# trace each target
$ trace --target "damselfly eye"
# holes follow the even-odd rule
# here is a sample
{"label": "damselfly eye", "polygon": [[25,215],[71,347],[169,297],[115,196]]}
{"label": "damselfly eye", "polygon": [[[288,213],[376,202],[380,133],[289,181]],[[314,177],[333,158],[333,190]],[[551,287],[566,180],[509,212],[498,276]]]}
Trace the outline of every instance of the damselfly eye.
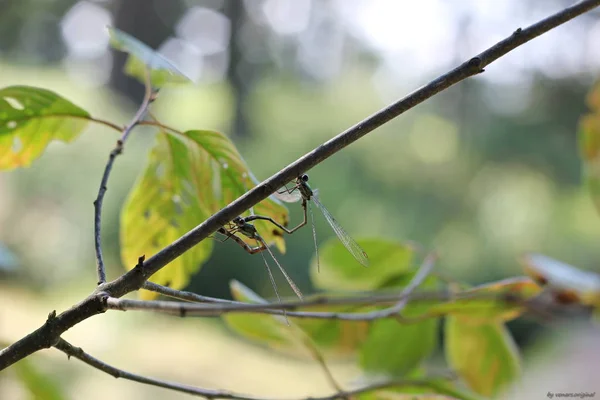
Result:
{"label": "damselfly eye", "polygon": [[307,182],[309,178],[307,174],[303,174],[300,179],[305,182]]}
{"label": "damselfly eye", "polygon": [[234,223],[239,225],[243,223],[243,221],[242,217],[238,217],[240,216],[236,217],[231,221]]}

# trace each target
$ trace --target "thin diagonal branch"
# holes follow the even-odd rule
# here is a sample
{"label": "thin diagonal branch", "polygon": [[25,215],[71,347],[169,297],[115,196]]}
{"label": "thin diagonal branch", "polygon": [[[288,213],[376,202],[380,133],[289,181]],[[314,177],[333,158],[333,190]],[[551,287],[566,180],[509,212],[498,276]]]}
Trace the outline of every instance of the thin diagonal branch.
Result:
{"label": "thin diagonal branch", "polygon": [[485,67],[517,47],[570,20],[600,5],[600,0],[584,0],[532,25],[525,29],[519,28],[508,37],[447,73],[439,77],[400,100],[383,109],[336,136],[300,158],[240,197],[168,246],[147,260],[138,270],[134,268],[115,281],[109,292],[115,297],[119,297],[130,291],[132,285],[139,287],[153,274],[178,257],[208,237],[222,226],[269,196],[285,184],[367,134],[442,91],[465,79],[483,72]]}
{"label": "thin diagonal branch", "polygon": [[[103,199],[107,189],[107,183],[116,157],[122,153],[124,145],[133,128],[139,124],[146,114],[151,103],[155,98],[150,80],[150,75],[148,70],[146,70],[145,77],[145,94],[142,102],[138,110],[128,125],[123,128],[121,137],[117,142],[114,149],[110,152],[108,161],[105,167],[97,197],[94,203],[94,238],[98,281],[98,285],[102,284],[106,282],[106,275],[101,243],[101,219]],[[96,122],[105,122],[98,120],[93,120]]]}
{"label": "thin diagonal branch", "polygon": [[[173,382],[146,377],[122,370],[112,366],[88,354],[81,349],[72,345],[60,337],[54,347],[63,352],[68,356],[76,358],[91,366],[116,378],[120,378],[189,394],[210,399],[241,400],[268,400],[270,399],[254,397],[220,390],[211,390]],[[413,386],[436,389],[434,380],[446,377],[440,376],[427,379],[403,380],[397,380],[381,382],[363,386],[359,388],[346,391],[340,390],[332,395],[320,397],[308,397],[297,400],[327,400],[344,399],[364,393],[392,387]]]}
{"label": "thin diagonal branch", "polygon": [[600,0],[583,0],[552,15],[524,29],[519,28],[508,37],[450,71],[442,75],[400,100],[360,122],[315,149],[261,183],[143,263],[137,266],[114,281],[99,286],[94,293],[77,305],[53,318],[51,325],[47,322],[41,327],[0,352],[0,371],[18,361],[39,350],[53,345],[59,338],[61,334],[83,320],[104,311],[104,309],[84,306],[96,303],[104,292],[113,297],[120,297],[128,293],[139,289],[150,276],[216,231],[222,226],[269,196],[285,184],[365,135],[442,91],[470,77],[478,74],[488,65],[514,49],[564,23],[599,6]]}

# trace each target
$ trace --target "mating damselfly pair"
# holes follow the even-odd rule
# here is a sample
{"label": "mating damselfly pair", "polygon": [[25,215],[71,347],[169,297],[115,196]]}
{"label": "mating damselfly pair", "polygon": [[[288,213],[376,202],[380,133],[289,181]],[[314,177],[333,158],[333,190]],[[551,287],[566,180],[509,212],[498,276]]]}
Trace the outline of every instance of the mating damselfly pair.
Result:
{"label": "mating damselfly pair", "polygon": [[[304,174],[295,179],[294,184],[291,188],[285,187],[275,193],[275,196],[283,201],[292,203],[300,201],[303,209],[303,221],[294,228],[289,229],[267,216],[253,215],[246,217],[236,217],[232,222],[221,228],[219,232],[234,240],[250,254],[261,253],[272,285],[278,300],[280,299],[274,277],[267,261],[262,251],[267,250],[294,292],[301,300],[303,296],[301,292],[274,255],[264,240],[258,233],[252,222],[258,220],[268,221],[286,233],[291,234],[308,223],[308,214],[310,214],[314,244],[316,252],[317,268],[320,269],[320,265],[314,220],[311,205],[311,201],[321,212],[342,243],[360,264],[366,267],[369,263],[367,254],[341,226],[323,204],[319,200],[317,189],[313,190],[308,184],[308,175]],[[252,247],[235,234],[239,234],[257,241],[258,247]]]}

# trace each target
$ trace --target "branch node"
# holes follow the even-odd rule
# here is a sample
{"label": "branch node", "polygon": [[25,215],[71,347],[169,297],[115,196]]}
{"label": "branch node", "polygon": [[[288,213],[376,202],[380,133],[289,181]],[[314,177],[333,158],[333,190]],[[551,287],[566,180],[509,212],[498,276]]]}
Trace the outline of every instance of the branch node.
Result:
{"label": "branch node", "polygon": [[522,30],[523,29],[519,27],[520,28],[518,28],[513,32],[513,36],[514,35],[516,36],[521,34]]}
{"label": "branch node", "polygon": [[482,62],[481,58],[478,56],[474,56],[476,57],[471,58],[468,62],[469,67],[473,67],[478,68],[481,66]]}
{"label": "branch node", "polygon": [[52,320],[56,319],[56,310],[54,310],[49,313],[47,318],[47,322],[51,322]]}
{"label": "branch node", "polygon": [[104,291],[100,291],[96,293],[96,297],[98,301],[99,306],[98,307],[98,311],[101,312],[105,312],[108,308],[108,298],[110,297],[109,293],[108,293]]}

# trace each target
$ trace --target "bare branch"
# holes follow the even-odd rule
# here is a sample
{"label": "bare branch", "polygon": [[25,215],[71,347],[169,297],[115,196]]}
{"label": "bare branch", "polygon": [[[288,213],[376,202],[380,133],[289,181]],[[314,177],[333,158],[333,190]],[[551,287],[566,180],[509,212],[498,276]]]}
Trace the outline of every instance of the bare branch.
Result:
{"label": "bare branch", "polygon": [[[107,309],[123,311],[135,310],[152,311],[184,317],[215,317],[230,313],[253,313],[283,315],[282,310],[286,310],[288,316],[300,318],[358,321],[368,321],[385,318],[395,318],[399,311],[393,313],[388,310],[402,310],[398,305],[406,301],[419,302],[457,301],[470,299],[489,300],[519,305],[525,305],[525,300],[521,299],[514,295],[466,292],[453,294],[446,292],[428,292],[406,293],[402,292],[393,294],[335,297],[318,296],[301,301],[286,301],[274,303],[252,303],[236,302],[208,304],[197,304],[185,302],[161,301],[148,301],[128,299],[122,299],[110,297],[105,300]],[[380,305],[382,304],[394,304],[394,306],[383,310],[365,313],[313,312],[288,311],[315,307],[349,305]]]}
{"label": "bare branch", "polygon": [[[146,377],[128,372],[114,367],[86,353],[80,348],[74,346],[60,337],[54,347],[72,357],[76,358],[91,366],[108,374],[116,378],[120,378],[189,394],[210,399],[249,400],[270,400],[265,398],[261,398],[232,393],[227,391],[205,389],[197,387]],[[392,387],[411,386],[416,386],[428,388],[433,386],[431,380],[441,377],[433,377],[428,379],[402,380],[387,381],[364,386],[359,388],[347,391],[340,390],[332,395],[321,397],[307,397],[298,400],[326,400],[343,399],[360,394]]]}
{"label": "bare branch", "polygon": [[41,327],[0,352],[0,371],[21,359],[41,349],[51,346],[58,341],[61,334],[76,324],[92,316],[105,311],[103,304],[97,301],[107,294],[112,297],[120,297],[130,292],[140,289],[150,276],[203,240],[234,218],[266,198],[285,184],[375,129],[444,90],[463,80],[482,72],[483,68],[517,47],[550,30],[600,5],[600,0],[584,0],[560,11],[551,16],[524,29],[518,29],[505,39],[447,73],[439,77],[400,100],[360,122],[315,149],[261,183],[143,263],[138,265],[112,282],[99,285],[94,293],[77,305],[48,321]]}
{"label": "bare branch", "polygon": [[191,302],[202,303],[221,303],[232,304],[239,303],[234,301],[228,300],[205,296],[190,292],[177,290],[148,281],[143,284],[142,288],[151,291],[170,297]]}
{"label": "bare branch", "polygon": [[[108,161],[105,167],[97,197],[94,203],[94,237],[97,266],[98,284],[102,284],[106,282],[106,275],[101,245],[101,222],[102,204],[107,188],[107,183],[116,157],[122,153],[124,145],[129,135],[135,126],[139,124],[146,114],[149,106],[155,98],[155,94],[152,89],[149,72],[146,68],[145,79],[145,94],[142,102],[138,110],[128,125],[123,128],[121,137],[117,142],[115,148],[110,152]],[[98,120],[94,119],[95,122],[106,123],[105,121]]]}

